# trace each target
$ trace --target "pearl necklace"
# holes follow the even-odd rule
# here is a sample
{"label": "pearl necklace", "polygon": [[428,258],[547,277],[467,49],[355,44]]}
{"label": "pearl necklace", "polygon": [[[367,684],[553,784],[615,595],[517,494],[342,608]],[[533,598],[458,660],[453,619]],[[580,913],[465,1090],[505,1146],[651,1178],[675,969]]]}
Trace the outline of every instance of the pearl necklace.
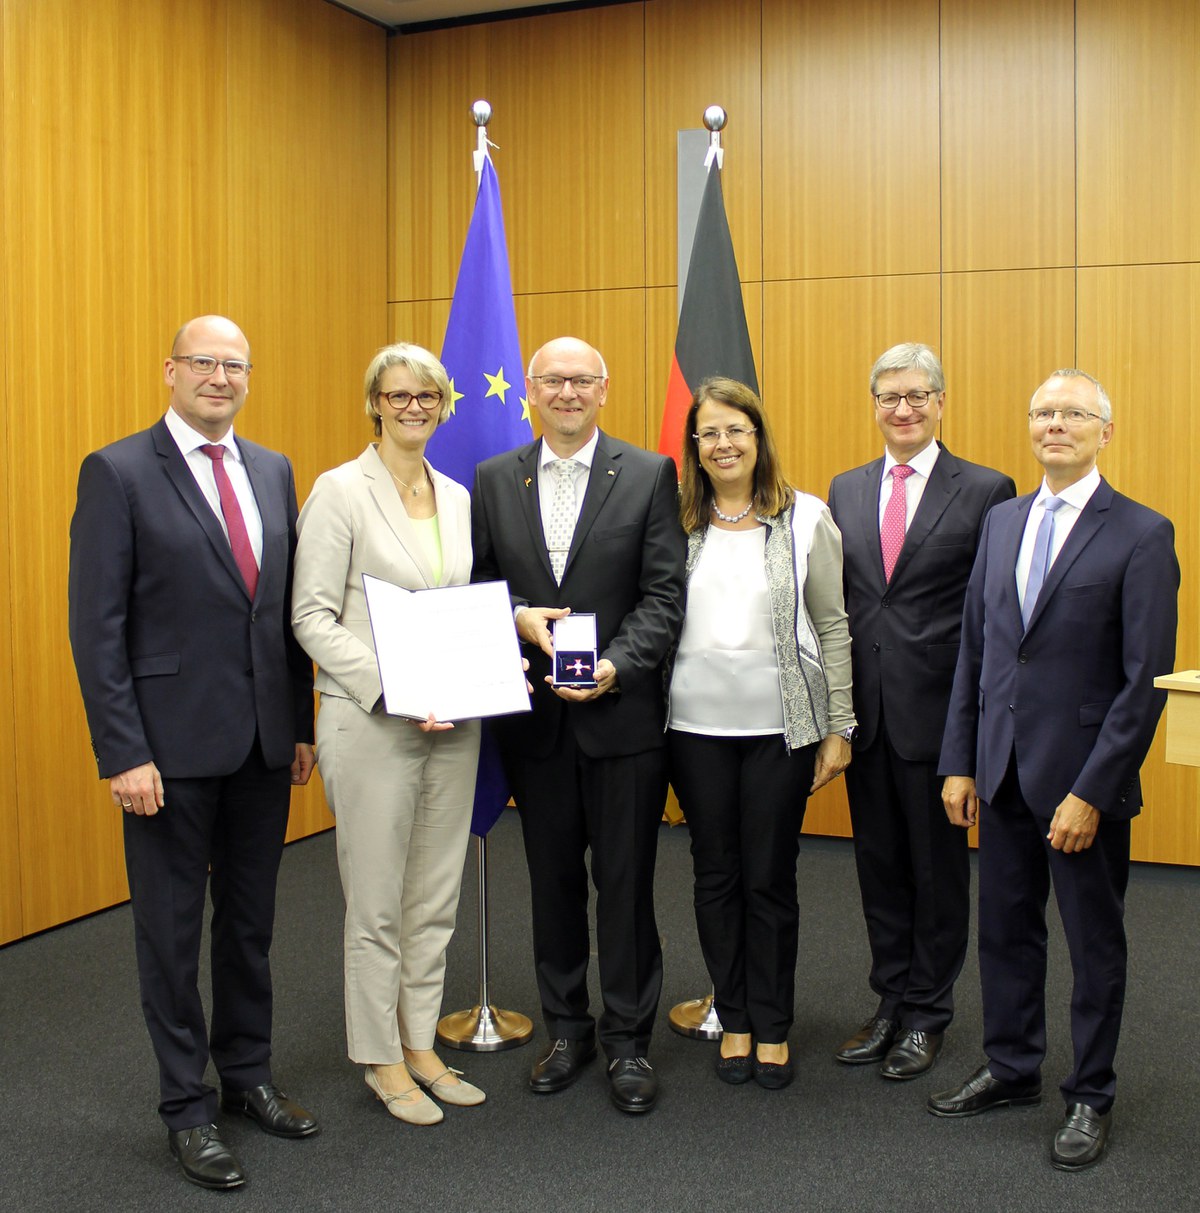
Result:
{"label": "pearl necklace", "polygon": [[753,497],[749,504],[738,514],[734,516],[727,515],[721,511],[714,498],[712,505],[712,510],[720,520],[729,524],[735,524],[746,518],[750,513],[754,504]]}
{"label": "pearl necklace", "polygon": [[410,485],[399,477],[389,469],[389,473],[397,483],[410,490],[411,494],[414,498],[418,495],[420,491],[428,482],[427,476],[417,485]]}

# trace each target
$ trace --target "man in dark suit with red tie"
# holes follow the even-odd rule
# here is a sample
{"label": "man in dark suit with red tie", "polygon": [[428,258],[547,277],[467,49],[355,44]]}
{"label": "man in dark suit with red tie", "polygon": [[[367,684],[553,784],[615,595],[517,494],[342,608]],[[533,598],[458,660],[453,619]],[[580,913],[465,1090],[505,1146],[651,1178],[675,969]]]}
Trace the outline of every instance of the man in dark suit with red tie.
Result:
{"label": "man in dark suit with red tie", "polygon": [[1052,881],[1075,975],[1070,1014],[1075,1067],[1061,1085],[1067,1113],[1052,1143],[1051,1162],[1059,1170],[1078,1171],[1101,1159],[1109,1137],[1116,1082],[1113,1066],[1127,981],[1123,916],[1130,855],[1130,821],[1142,805],[1139,774],[1166,699],[1152,681],[1173,668],[1179,574],[1169,520],[1113,490],[1096,469],[1097,454],[1113,437],[1112,407],[1099,382],[1078,369],[1056,371],[1034,394],[1028,415],[1032,449],[1045,474],[1038,492],[999,506],[989,515],[966,597],[961,649],[940,761],[948,819],[963,830],[981,818],[979,861],[979,950],[986,1062],[959,1087],[930,1096],[928,1110],[944,1117],[971,1116],[1000,1106],[1039,1103],[1045,1048],[1046,901]]}
{"label": "man in dark suit with red tie", "polygon": [[[531,885],[534,957],[545,1024],[552,1042],[534,1064],[529,1087],[542,1095],[567,1088],[596,1053],[597,1034],[607,1057],[610,1098],[625,1113],[644,1113],[657,1103],[658,1083],[647,1054],[661,988],[662,959],[653,906],[653,882],[659,824],[667,790],[662,663],[683,622],[685,541],[678,517],[676,471],[671,460],[615,439],[596,428],[609,377],[599,352],[576,338],[559,338],[544,345],[532,358],[525,386],[542,424],[542,439],[479,465],[471,503],[475,580],[507,579],[534,688],[532,713],[497,719],[494,725],[521,817]],[[548,685],[553,647],[551,629],[569,610],[595,614],[598,650],[593,689]],[[597,893],[595,937],[604,1010],[597,1024],[588,1007],[589,946],[587,853]]]}
{"label": "man in dark suit with red tie", "polygon": [[[249,345],[239,328],[223,316],[203,316],[182,326],[163,368],[171,407],[157,424],[90,454],[82,463],[71,533],[69,600],[71,642],[101,778],[108,778],[113,804],[124,810],[124,836],[143,1009],[160,1069],[160,1115],[168,1129],[168,1145],[189,1181],[214,1189],[244,1183],[244,1169],[216,1130],[217,1095],[203,1080],[210,1055],[221,1081],[221,1109],[248,1117],[273,1136],[303,1137],[318,1131],[316,1119],[273,1085],[270,1070],[272,994],[269,960],[276,882],[293,784],[307,783],[312,770],[312,666],[290,634],[290,594],[297,508],[292,468],[287,458],[233,435],[232,422],[246,398],[251,367]],[[212,1030],[206,1024],[197,981],[203,914],[211,870]]]}
{"label": "man in dark suit with red tie", "polygon": [[969,914],[969,862],[966,836],[946,822],[936,766],[958,649],[962,602],[986,512],[1016,494],[1011,478],[953,455],[934,439],[945,403],[945,378],[938,358],[926,345],[905,342],[888,350],[875,362],[870,380],[875,420],[887,448],[882,458],[834,477],[828,503],[843,538],[845,597],[851,632],[855,715],[859,723],[846,778],[861,896],[871,953],[870,985],[880,1001],[873,1015],[835,1053],[844,1064],[878,1064],[883,1078],[908,1081],[932,1067],[953,1014],[953,988],[966,954]]}

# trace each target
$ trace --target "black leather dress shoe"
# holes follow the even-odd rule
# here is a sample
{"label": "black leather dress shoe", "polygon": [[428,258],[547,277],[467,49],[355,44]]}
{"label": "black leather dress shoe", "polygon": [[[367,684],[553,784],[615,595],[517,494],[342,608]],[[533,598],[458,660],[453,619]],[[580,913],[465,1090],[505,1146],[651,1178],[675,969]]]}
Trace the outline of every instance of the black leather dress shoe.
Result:
{"label": "black leather dress shoe", "polygon": [[910,1080],[928,1071],[934,1064],[943,1044],[943,1033],[930,1033],[918,1030],[907,1030],[898,1036],[884,1059],[880,1072],[882,1077],[895,1080]]}
{"label": "black leather dress shoe", "polygon": [[583,1066],[596,1057],[596,1046],[594,1036],[583,1040],[575,1040],[560,1038],[552,1042],[548,1052],[534,1063],[529,1080],[529,1088],[536,1093],[553,1093],[566,1088],[577,1080]]}
{"label": "black leather dress shoe", "polygon": [[945,1117],[962,1117],[975,1115],[1000,1106],[1037,1105],[1041,1100],[1041,1084],[1039,1079],[1023,1084],[1006,1084],[995,1078],[985,1063],[958,1089],[931,1094],[927,1102],[927,1110],[934,1115]]}
{"label": "black leather dress shoe", "polygon": [[609,1063],[608,1072],[611,1099],[616,1107],[626,1113],[643,1113],[653,1109],[658,1099],[658,1080],[649,1062],[643,1057],[631,1058],[616,1058]]}
{"label": "black leather dress shoe", "polygon": [[316,1118],[272,1084],[264,1084],[246,1091],[232,1091],[222,1088],[220,1104],[223,1111],[242,1114],[256,1122],[262,1130],[272,1135],[287,1138],[299,1138],[315,1134],[320,1130]]}
{"label": "black leather dress shoe", "polygon": [[1074,1103],[1067,1107],[1064,1124],[1057,1132],[1053,1143],[1051,1157],[1052,1165],[1057,1169],[1069,1171],[1081,1170],[1098,1162],[1104,1153],[1110,1132],[1112,1116],[1111,1111],[1101,1114],[1092,1107],[1082,1103]]}
{"label": "black leather dress shoe", "polygon": [[850,1065],[858,1065],[875,1063],[883,1060],[892,1044],[899,1027],[898,1022],[876,1016],[863,1025],[858,1032],[844,1043],[834,1054],[837,1061]]}
{"label": "black leather dress shoe", "polygon": [[228,1189],[242,1185],[247,1178],[240,1162],[220,1137],[215,1125],[209,1124],[183,1130],[167,1132],[170,1152],[179,1162],[184,1175],[192,1183],[210,1189]]}

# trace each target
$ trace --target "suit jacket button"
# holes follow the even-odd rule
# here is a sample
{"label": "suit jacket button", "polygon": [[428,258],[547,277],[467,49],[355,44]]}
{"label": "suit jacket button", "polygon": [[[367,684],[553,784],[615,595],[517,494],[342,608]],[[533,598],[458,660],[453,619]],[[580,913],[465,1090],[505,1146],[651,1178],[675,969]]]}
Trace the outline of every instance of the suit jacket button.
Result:
{"label": "suit jacket button", "polygon": [[880,652],[880,644],[876,643],[872,645],[872,651],[876,653]]}
{"label": "suit jacket button", "polygon": [[1015,705],[1011,704],[1008,705],[1008,710],[1011,712],[1015,712]]}
{"label": "suit jacket button", "polygon": [[881,600],[881,606],[886,609],[890,607],[890,600],[886,597]]}
{"label": "suit jacket button", "polygon": [[1018,658],[1019,664],[1026,664],[1028,661],[1028,655],[1024,652],[1020,652]]}

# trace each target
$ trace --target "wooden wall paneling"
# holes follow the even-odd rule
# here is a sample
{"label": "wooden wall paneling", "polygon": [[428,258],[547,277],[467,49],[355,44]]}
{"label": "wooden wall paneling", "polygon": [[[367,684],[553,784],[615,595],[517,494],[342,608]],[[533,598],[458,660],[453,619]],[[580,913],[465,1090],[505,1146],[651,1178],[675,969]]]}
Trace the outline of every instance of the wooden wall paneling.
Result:
{"label": "wooden wall paneling", "polygon": [[764,288],[764,360],[761,370],[764,397],[787,473],[800,488],[824,498],[833,475],[879,456],[883,440],[874,422],[869,387],[869,370],[880,353],[899,341],[923,341],[938,349],[940,326],[938,275],[913,275],[765,283]]}
{"label": "wooden wall paneling", "polygon": [[[641,290],[570,291],[562,294],[518,295],[515,299],[517,322],[526,363],[545,342],[563,335],[577,336],[600,351],[611,375],[606,405],[600,410],[599,425],[606,433],[638,445],[646,445],[646,410],[645,351],[646,335],[645,292]],[[540,432],[536,411],[532,411],[535,431]]]}
{"label": "wooden wall paneling", "polygon": [[490,100],[495,110],[488,131],[503,200],[507,201],[519,187],[511,150],[517,117],[511,104],[498,104],[492,92],[487,25],[475,25],[448,30],[389,37],[387,46],[388,176],[388,299],[393,301],[451,296],[477,188],[472,159],[477,134],[469,113],[476,99]]}
{"label": "wooden wall paneling", "polygon": [[1077,0],[1078,126],[1078,259],[1081,266],[1200,260],[1200,230],[1195,203],[1200,189],[1200,10],[1193,0]]}
{"label": "wooden wall paneling", "polygon": [[154,422],[164,405],[160,367],[178,320],[221,296],[225,264],[226,141],[223,55],[179,55],[174,47],[224,45],[226,4],[176,0],[144,9],[133,22],[123,0],[101,0],[83,7],[61,0],[4,6],[5,102],[3,160],[8,295],[7,342],[21,369],[20,404],[8,413],[8,442],[23,455],[9,470],[13,698],[20,707],[15,726],[15,787],[51,791],[18,799],[23,930],[32,933],[125,898],[120,819],[96,773],[67,641],[67,536],[79,462],[87,451]]}
{"label": "wooden wall paneling", "polygon": [[1052,370],[1073,364],[1075,356],[1075,275],[1071,268],[946,274],[943,279],[943,343],[940,352],[947,379],[947,396],[940,437],[956,455],[997,468],[1013,477],[1020,492],[1032,491],[1041,481],[1041,469],[1031,454],[1027,415],[1029,397]]}
{"label": "wooden wall paneling", "polygon": [[503,141],[495,131],[503,153],[502,184],[514,290],[522,294],[642,287],[645,280],[645,202],[643,66],[643,5],[625,4],[496,22],[488,27],[491,102],[505,123]]}
{"label": "wooden wall paneling", "polygon": [[762,0],[763,214],[764,278],[781,279],[932,272],[939,265],[939,195],[938,0],[847,0],[835,5],[813,0]]}
{"label": "wooden wall paneling", "polygon": [[[22,790],[13,778],[13,792],[0,807],[0,945],[22,936],[23,926],[18,805]],[[8,418],[18,386],[14,381],[14,369],[21,361],[14,346],[9,319],[14,309],[8,251],[10,240],[6,205],[0,200],[0,348],[4,353],[0,375],[0,439],[9,450]],[[12,615],[0,630],[0,757],[0,770],[15,772],[15,703],[12,678]],[[0,534],[5,540],[0,558],[0,601],[11,601],[11,546],[8,462],[0,463]],[[5,54],[7,10],[0,4],[0,96],[6,96],[17,65],[9,63]],[[8,147],[16,132],[9,125],[9,109],[0,110],[0,146]]]}
{"label": "wooden wall paneling", "polygon": [[[786,472],[798,487],[824,499],[833,475],[879,456],[883,440],[874,422],[868,384],[870,368],[880,353],[900,340],[922,340],[937,348],[940,328],[938,280],[936,274],[765,283],[763,307],[763,394]],[[843,781],[837,780],[810,799],[804,827],[808,833],[848,836],[850,828]]]}
{"label": "wooden wall paneling", "polygon": [[[229,80],[230,134],[230,310],[251,341],[255,366],[251,395],[238,426],[240,432],[288,455],[295,465],[299,498],[303,501],[317,475],[341,457],[350,458],[364,446],[360,387],[365,366],[386,338],[386,34],[379,28],[320,0],[260,0],[231,9]],[[333,824],[316,783],[294,795],[289,839]]]}
{"label": "wooden wall paneling", "polygon": [[723,135],[725,150],[722,186],[740,273],[748,280],[762,278],[762,196],[761,23],[759,4],[731,5],[720,0],[656,0],[645,5],[646,194],[646,284],[657,288],[677,282],[677,131],[684,129],[703,129],[702,114],[711,103],[723,106],[730,118]]}
{"label": "wooden wall paneling", "polygon": [[1074,257],[1074,0],[1009,0],[982,6],[969,0],[941,0],[942,239],[944,271],[1072,265]]}
{"label": "wooden wall paneling", "polygon": [[[1200,668],[1200,592],[1195,571],[1200,567],[1200,477],[1189,454],[1195,446],[1196,385],[1200,380],[1200,264],[1079,269],[1079,308],[1078,365],[1101,379],[1113,402],[1114,432],[1112,443],[1100,456],[1100,470],[1116,489],[1171,517],[1176,529],[1176,549],[1182,571],[1176,669]],[[1136,859],[1200,865],[1200,819],[1194,809],[1200,797],[1200,769],[1165,764],[1162,726],[1142,773],[1146,809],[1133,825],[1133,854]]]}
{"label": "wooden wall paneling", "polygon": [[[410,341],[425,347],[440,357],[450,313],[451,298],[423,299],[412,302],[393,302],[388,305],[388,342]],[[528,358],[522,341],[522,356]],[[364,361],[363,373],[367,366]]]}

